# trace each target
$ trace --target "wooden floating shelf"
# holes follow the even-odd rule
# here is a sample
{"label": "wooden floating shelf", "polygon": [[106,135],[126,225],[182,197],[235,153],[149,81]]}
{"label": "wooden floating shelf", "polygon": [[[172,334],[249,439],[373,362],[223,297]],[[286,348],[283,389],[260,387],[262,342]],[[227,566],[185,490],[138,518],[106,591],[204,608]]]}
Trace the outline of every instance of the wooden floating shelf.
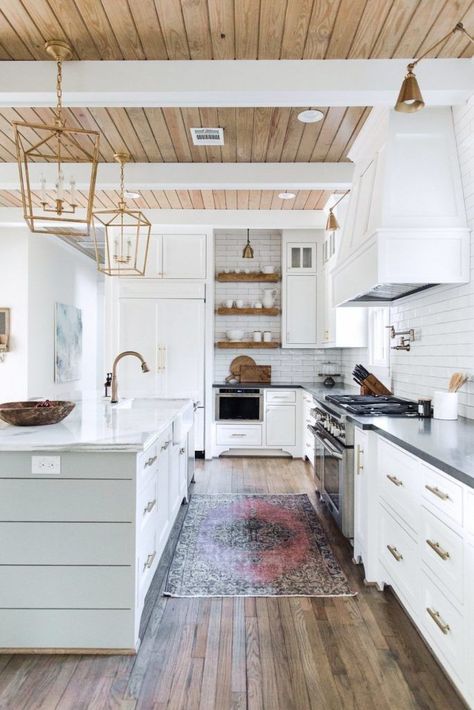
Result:
{"label": "wooden floating shelf", "polygon": [[269,308],[260,308],[246,307],[240,308],[234,307],[230,308],[224,307],[218,307],[215,312],[219,315],[251,315],[272,316],[276,316],[280,314],[280,309],[275,307]]}
{"label": "wooden floating shelf", "polygon": [[275,283],[281,280],[280,274],[276,273],[267,274],[260,272],[245,273],[241,272],[237,273],[233,272],[227,273],[221,272],[216,274],[216,280],[220,282],[268,282]]}
{"label": "wooden floating shelf", "polygon": [[278,342],[274,341],[267,342],[241,341],[218,341],[216,344],[217,348],[224,349],[277,349],[282,345]]}

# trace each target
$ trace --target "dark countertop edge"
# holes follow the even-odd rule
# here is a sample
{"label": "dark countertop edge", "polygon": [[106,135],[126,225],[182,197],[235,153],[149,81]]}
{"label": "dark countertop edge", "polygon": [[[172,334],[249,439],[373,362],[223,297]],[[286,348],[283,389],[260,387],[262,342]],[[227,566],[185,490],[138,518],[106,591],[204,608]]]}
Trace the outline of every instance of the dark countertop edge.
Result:
{"label": "dark countertop edge", "polygon": [[273,388],[296,389],[301,389],[305,388],[305,385],[300,383],[293,384],[287,383],[279,384],[281,383],[213,383],[212,387],[215,388]]}
{"label": "dark countertop edge", "polygon": [[400,438],[380,428],[374,423],[365,423],[359,420],[348,417],[359,429],[375,431],[379,435],[419,458],[425,462],[446,473],[471,488],[474,488],[474,478],[461,470],[450,465],[441,459],[435,457]]}

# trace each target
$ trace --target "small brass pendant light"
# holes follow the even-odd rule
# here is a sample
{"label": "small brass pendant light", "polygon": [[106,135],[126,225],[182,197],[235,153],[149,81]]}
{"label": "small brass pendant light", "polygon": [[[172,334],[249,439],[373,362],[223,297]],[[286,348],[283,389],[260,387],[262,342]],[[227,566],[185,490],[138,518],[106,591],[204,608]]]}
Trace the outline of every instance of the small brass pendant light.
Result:
{"label": "small brass pendant light", "polygon": [[249,259],[253,259],[254,257],[254,251],[250,243],[249,236],[249,229],[247,229],[247,242],[243,250],[242,257],[242,258]]}
{"label": "small brass pendant light", "polygon": [[330,207],[325,229],[329,232],[333,232],[339,230],[340,226],[336,216],[333,211],[336,206],[349,194],[350,190],[348,190]]}
{"label": "small brass pendant light", "polygon": [[400,91],[394,109],[399,112],[412,113],[422,109],[425,105],[414,71],[415,66],[434,49],[445,42],[447,39],[458,31],[464,33],[472,43],[474,38],[466,31],[462,23],[458,22],[454,28],[426,51],[417,59],[407,65],[407,73],[402,83]]}

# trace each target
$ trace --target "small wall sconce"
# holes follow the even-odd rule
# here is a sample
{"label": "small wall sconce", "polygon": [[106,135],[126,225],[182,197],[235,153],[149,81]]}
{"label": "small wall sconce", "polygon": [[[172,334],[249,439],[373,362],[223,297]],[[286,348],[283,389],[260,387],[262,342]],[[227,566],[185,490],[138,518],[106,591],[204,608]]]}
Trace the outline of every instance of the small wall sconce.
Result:
{"label": "small wall sconce", "polygon": [[410,351],[411,348],[410,343],[415,341],[414,329],[410,329],[405,331],[396,331],[394,326],[393,325],[389,326],[385,326],[390,330],[390,334],[391,340],[398,336],[401,336],[399,343],[395,346],[391,346],[391,349],[397,350]]}
{"label": "small wall sconce", "polygon": [[10,325],[10,308],[0,308],[0,362],[4,362],[5,356],[9,349]]}

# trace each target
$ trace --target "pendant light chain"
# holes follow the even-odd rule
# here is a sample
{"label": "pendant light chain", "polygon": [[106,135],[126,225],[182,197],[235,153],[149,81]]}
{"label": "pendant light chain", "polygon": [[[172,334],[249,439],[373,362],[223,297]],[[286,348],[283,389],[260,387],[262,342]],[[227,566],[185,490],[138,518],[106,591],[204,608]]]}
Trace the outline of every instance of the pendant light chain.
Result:
{"label": "pendant light chain", "polygon": [[57,70],[56,93],[57,98],[56,115],[56,121],[59,127],[63,125],[62,112],[63,107],[62,104],[62,60],[58,57],[57,64]]}
{"label": "pendant light chain", "polygon": [[124,162],[120,162],[120,199],[123,204],[124,201],[124,194],[125,190],[124,183]]}

